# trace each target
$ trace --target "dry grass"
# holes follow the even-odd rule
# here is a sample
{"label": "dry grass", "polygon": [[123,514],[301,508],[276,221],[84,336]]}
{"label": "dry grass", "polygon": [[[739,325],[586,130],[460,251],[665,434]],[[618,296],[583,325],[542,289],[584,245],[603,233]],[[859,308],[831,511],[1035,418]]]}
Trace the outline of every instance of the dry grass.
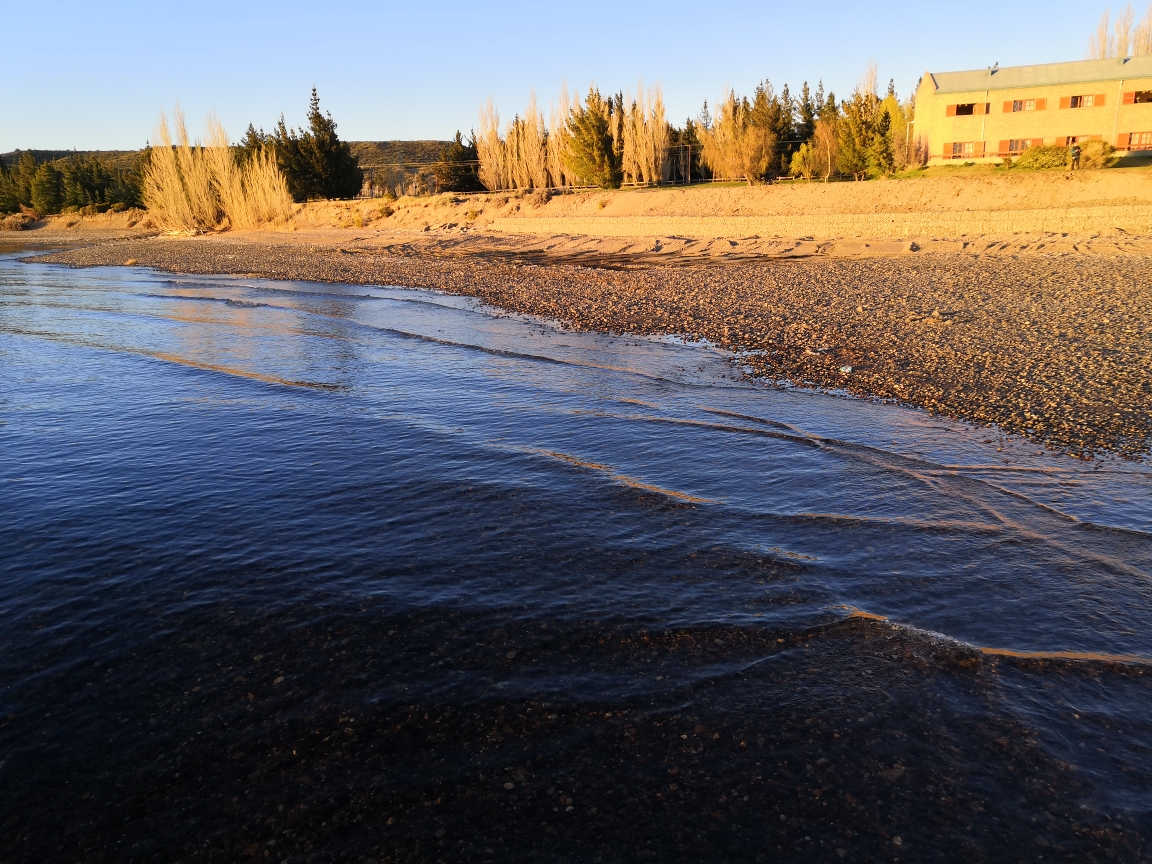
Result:
{"label": "dry grass", "polygon": [[166,117],[162,113],[155,134],[157,145],[152,148],[150,161],[142,182],[142,197],[155,222],[160,226],[169,230],[180,231],[195,230],[199,227],[194,216],[178,165],[176,151],[173,145]]}
{"label": "dry grass", "polygon": [[237,162],[230,148],[226,132],[214,115],[207,120],[208,146],[190,142],[182,112],[177,107],[174,117],[176,141],[172,140],[166,117],[162,114],[156,130],[157,147],[153,148],[143,184],[144,201],[154,221],[163,229],[180,232],[215,230],[227,225],[237,229],[253,228],[266,224],[283,222],[292,215],[294,208],[285,180],[270,151],[264,150],[243,164]]}

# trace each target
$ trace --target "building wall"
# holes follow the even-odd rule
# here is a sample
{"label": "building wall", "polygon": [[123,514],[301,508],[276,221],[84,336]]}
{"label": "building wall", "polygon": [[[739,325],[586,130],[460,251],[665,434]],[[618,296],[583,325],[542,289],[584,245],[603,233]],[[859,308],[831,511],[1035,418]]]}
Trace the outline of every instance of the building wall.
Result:
{"label": "building wall", "polygon": [[[1075,139],[1101,138],[1121,149],[1152,149],[1152,102],[1131,105],[1133,92],[1152,91],[1152,78],[1118,79],[1112,81],[980,91],[937,93],[930,73],[926,73],[917,94],[914,135],[926,140],[930,162],[938,164],[947,161],[992,161],[1014,153],[1010,142],[1052,145],[1068,145]],[[977,112],[969,116],[953,116],[949,106],[974,104]],[[1071,107],[1072,96],[1093,96],[1093,107]],[[1035,109],[1013,112],[1011,102],[1035,100]],[[950,144],[971,144],[958,154]]]}

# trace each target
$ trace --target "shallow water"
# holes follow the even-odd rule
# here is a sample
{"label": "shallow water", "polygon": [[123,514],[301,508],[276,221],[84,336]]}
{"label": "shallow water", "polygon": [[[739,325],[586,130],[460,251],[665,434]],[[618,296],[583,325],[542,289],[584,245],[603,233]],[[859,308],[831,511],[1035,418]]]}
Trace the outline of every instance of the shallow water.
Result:
{"label": "shallow water", "polygon": [[163,275],[138,269],[75,270],[23,263],[0,257],[0,771],[1,835],[12,860],[337,859],[407,860],[856,859],[1019,860],[1022,855],[1139,858],[1152,834],[1152,694],[1144,672],[1152,662],[1152,471],[1142,463],[1073,460],[1024,441],[896,406],[746,385],[724,355],[705,346],[570,332],[458,298],[392,288]]}

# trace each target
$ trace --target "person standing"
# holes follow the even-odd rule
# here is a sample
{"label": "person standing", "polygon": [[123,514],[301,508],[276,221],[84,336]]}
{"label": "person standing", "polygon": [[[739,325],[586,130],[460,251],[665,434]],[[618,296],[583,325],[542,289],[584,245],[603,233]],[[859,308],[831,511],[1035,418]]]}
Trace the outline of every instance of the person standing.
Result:
{"label": "person standing", "polygon": [[1081,147],[1077,142],[1074,142],[1071,147],[1071,170],[1080,170]]}

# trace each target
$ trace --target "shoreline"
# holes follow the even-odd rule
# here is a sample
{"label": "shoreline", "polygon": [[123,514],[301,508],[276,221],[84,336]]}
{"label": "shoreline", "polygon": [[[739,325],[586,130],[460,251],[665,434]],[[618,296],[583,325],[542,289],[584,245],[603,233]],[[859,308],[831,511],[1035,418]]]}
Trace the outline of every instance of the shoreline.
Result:
{"label": "shoreline", "polygon": [[[748,379],[893,402],[1010,433],[1082,458],[1110,452],[1128,459],[1146,459],[1152,434],[1152,370],[1147,361],[1152,343],[1147,310],[1152,307],[1152,260],[1143,255],[999,256],[929,252],[883,257],[783,257],[701,261],[604,260],[499,246],[499,237],[448,246],[426,233],[374,235],[349,237],[264,233],[102,240],[88,235],[88,245],[31,256],[31,260],[80,267],[136,264],[166,271],[419,288],[470,296],[506,311],[541,316],[578,330],[702,339],[733,353]],[[48,242],[50,238],[24,236],[11,240]]]}

